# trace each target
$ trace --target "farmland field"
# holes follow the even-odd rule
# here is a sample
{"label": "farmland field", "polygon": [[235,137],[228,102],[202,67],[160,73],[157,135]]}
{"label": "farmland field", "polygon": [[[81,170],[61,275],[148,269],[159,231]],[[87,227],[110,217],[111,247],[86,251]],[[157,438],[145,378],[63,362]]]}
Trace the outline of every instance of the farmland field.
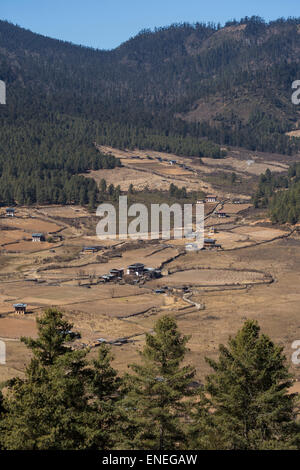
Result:
{"label": "farmland field", "polygon": [[[299,339],[299,312],[300,238],[297,227],[271,225],[267,214],[256,216],[248,193],[242,191],[241,182],[233,191],[216,187],[206,179],[222,167],[224,172],[231,173],[234,169],[242,180],[253,184],[257,173],[269,166],[280,173],[286,169],[286,164],[273,155],[233,153],[223,160],[203,159],[203,164],[196,160],[153,151],[122,151],[105,147],[105,151],[120,157],[124,166],[116,169],[91,171],[88,175],[99,183],[102,178],[126,191],[132,182],[137,191],[143,188],[168,190],[171,181],[179,187],[185,186],[190,190],[200,190],[217,195],[217,204],[205,204],[205,237],[214,238],[219,248],[191,253],[186,251],[184,245],[192,240],[162,240],[137,242],[130,240],[99,240],[96,235],[97,218],[86,209],[79,206],[53,206],[17,207],[15,218],[5,217],[5,210],[0,210],[0,336],[7,343],[7,364],[0,367],[0,381],[22,374],[29,357],[27,349],[20,341],[21,336],[36,336],[35,319],[48,307],[58,307],[81,334],[81,339],[75,342],[76,347],[91,347],[90,356],[96,355],[97,339],[102,338],[111,342],[117,368],[122,371],[127,370],[127,364],[138,358],[137,351],[143,346],[146,332],[151,331],[156,320],[165,313],[176,316],[181,332],[191,335],[187,360],[195,364],[200,381],[208,371],[205,356],[216,357],[219,343],[227,341],[229,335],[235,333],[246,318],[257,318],[264,331],[283,346],[290,362],[292,341]],[[142,263],[149,268],[159,268],[163,271],[160,279],[137,279],[126,275],[127,267],[134,263]],[[121,281],[103,282],[102,276],[115,269],[124,269],[125,273]],[[53,239],[49,242],[31,242],[31,234],[38,231]],[[27,303],[26,316],[14,313],[13,303]],[[100,245],[97,253],[83,253],[82,248],[89,245]],[[224,211],[228,217],[223,219],[216,216],[215,209]],[[299,380],[300,374],[295,365],[291,367]],[[177,160],[175,165],[169,165],[171,159]],[[249,165],[246,160],[255,161]]]}

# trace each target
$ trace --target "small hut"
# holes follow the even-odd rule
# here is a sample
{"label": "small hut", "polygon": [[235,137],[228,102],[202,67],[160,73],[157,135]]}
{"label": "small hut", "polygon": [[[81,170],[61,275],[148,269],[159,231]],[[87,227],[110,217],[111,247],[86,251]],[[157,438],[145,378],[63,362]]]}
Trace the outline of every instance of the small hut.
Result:
{"label": "small hut", "polygon": [[84,246],[82,250],[83,253],[94,253],[98,252],[100,248],[96,246]]}
{"label": "small hut", "polygon": [[45,241],[45,237],[43,233],[33,233],[32,236],[32,241],[35,242],[41,242]]}
{"label": "small hut", "polygon": [[15,310],[15,312],[21,314],[25,314],[26,312],[26,310],[27,304],[23,303],[16,303],[18,304],[14,304],[13,306]]}
{"label": "small hut", "polygon": [[9,217],[14,217],[15,215],[15,209],[13,208],[6,208],[6,216]]}
{"label": "small hut", "polygon": [[216,245],[216,240],[211,238],[205,238],[204,241],[204,248],[214,248]]}
{"label": "small hut", "polygon": [[218,211],[217,213],[216,211],[216,215],[220,218],[226,218],[227,216],[226,212],[222,211]]}
{"label": "small hut", "polygon": [[217,201],[217,196],[215,195],[208,195],[207,197],[206,195],[205,202],[210,203],[216,203]]}
{"label": "small hut", "polygon": [[129,266],[128,266],[127,270],[127,274],[129,275],[133,275],[140,276],[144,274],[145,266],[144,264],[140,263],[136,263]]}
{"label": "small hut", "polygon": [[115,268],[110,270],[110,274],[113,279],[121,279],[123,277],[124,271],[123,269],[117,269]]}

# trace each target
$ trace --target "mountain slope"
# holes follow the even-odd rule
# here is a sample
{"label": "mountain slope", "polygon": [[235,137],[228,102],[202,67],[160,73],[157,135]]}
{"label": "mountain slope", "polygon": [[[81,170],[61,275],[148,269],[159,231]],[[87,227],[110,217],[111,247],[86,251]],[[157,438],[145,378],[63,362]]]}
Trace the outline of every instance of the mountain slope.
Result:
{"label": "mountain slope", "polygon": [[[220,29],[216,26],[199,24],[193,25],[184,24],[160,29],[154,32],[144,31],[112,51],[97,51],[44,37],[5,22],[0,22],[0,62],[1,78],[7,82],[9,98],[6,117],[11,109],[24,117],[40,114],[45,115],[56,111],[98,120],[130,123],[136,126],[152,126],[160,128],[163,122],[165,129],[182,132],[182,124],[173,121],[175,116],[189,122],[202,122],[218,128],[227,125],[229,134],[249,122],[254,115],[257,120],[257,112],[274,119],[274,130],[291,130],[299,117],[298,110],[290,103],[291,83],[300,76],[300,20],[277,21],[266,25],[259,17],[243,20]],[[216,140],[223,140],[212,132],[210,137]],[[205,136],[205,130],[197,131]]]}
{"label": "mountain slope", "polygon": [[[23,158],[36,161],[36,170],[53,171],[62,167],[73,174],[89,167],[91,158],[96,166],[101,164],[94,155],[93,142],[122,147],[147,147],[186,155],[222,157],[219,145],[232,145],[265,151],[290,154],[300,151],[300,139],[290,138],[285,132],[297,129],[300,121],[299,108],[291,103],[291,83],[300,77],[300,19],[280,20],[267,24],[258,17],[228,23],[224,28],[211,24],[182,24],[143,32],[111,51],[99,51],[42,36],[0,20],[0,78],[7,83],[7,105],[0,108],[0,197],[7,200],[1,184],[12,178],[16,181],[27,172]],[[55,163],[53,140],[58,154],[65,154],[64,158],[59,157],[60,166]],[[70,129],[70,138],[66,139],[66,129]]]}

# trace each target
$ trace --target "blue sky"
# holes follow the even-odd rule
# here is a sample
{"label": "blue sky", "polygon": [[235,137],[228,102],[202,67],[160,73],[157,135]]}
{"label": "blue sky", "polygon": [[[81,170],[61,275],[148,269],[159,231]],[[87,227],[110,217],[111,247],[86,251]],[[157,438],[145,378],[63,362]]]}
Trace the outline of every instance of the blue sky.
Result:
{"label": "blue sky", "polygon": [[5,19],[36,32],[52,37],[102,49],[111,49],[138,33],[142,29],[168,25],[172,23],[185,21],[190,22],[212,21],[221,24],[230,19],[256,15],[262,16],[267,20],[291,16],[300,16],[300,0],[294,0],[136,0],[0,0],[0,18]]}

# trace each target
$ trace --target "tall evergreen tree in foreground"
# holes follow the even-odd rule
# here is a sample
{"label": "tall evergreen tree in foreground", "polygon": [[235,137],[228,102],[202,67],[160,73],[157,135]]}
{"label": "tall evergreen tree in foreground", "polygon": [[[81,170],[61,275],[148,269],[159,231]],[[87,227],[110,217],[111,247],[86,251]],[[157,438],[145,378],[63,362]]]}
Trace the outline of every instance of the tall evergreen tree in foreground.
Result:
{"label": "tall evergreen tree in foreground", "polygon": [[25,372],[25,379],[15,378],[8,384],[8,391],[4,400],[5,414],[0,424],[2,444],[5,449],[12,450],[39,450],[102,449],[113,445],[113,434],[111,430],[113,418],[111,396],[117,391],[116,375],[109,363],[110,359],[105,352],[101,352],[98,361],[95,361],[94,368],[89,367],[86,357],[88,350],[73,350],[65,345],[73,336],[73,332],[68,329],[72,326],[63,320],[61,312],[50,308],[38,322],[38,340],[28,339],[23,340],[30,347],[33,353],[33,357]]}
{"label": "tall evergreen tree in foreground", "polygon": [[216,445],[220,448],[229,449],[293,449],[299,447],[299,428],[295,420],[295,412],[296,398],[294,394],[290,394],[291,377],[285,364],[285,358],[282,352],[282,347],[276,345],[265,335],[260,333],[260,329],[257,322],[248,320],[234,338],[230,338],[227,348],[221,344],[218,361],[206,359],[214,371],[207,379],[206,390],[208,395],[210,406],[213,411],[209,419],[209,426],[215,437],[212,447]]}
{"label": "tall evergreen tree in foreground", "polygon": [[128,389],[123,404],[124,413],[127,417],[127,429],[123,431],[127,436],[127,442],[124,443],[124,447],[138,449],[171,450],[185,446],[186,438],[184,419],[187,415],[191,404],[189,399],[194,393],[190,386],[195,374],[195,369],[188,365],[182,365],[187,349],[186,344],[190,338],[180,334],[175,320],[169,316],[165,316],[158,320],[154,327],[154,334],[147,334],[145,347],[141,353],[141,364],[135,364],[131,366],[134,374],[127,376]]}
{"label": "tall evergreen tree in foreground", "polygon": [[97,359],[93,361],[93,367],[90,374],[90,384],[91,394],[93,398],[93,405],[95,410],[94,417],[94,427],[97,431],[93,433],[90,442],[90,448],[105,450],[109,450],[115,447],[116,442],[120,440],[119,429],[121,422],[121,414],[119,410],[120,393],[120,389],[121,380],[118,376],[116,370],[112,367],[111,362],[113,358],[109,347],[102,343],[99,348]]}
{"label": "tall evergreen tree in foreground", "polygon": [[44,365],[52,365],[57,357],[66,353],[69,349],[66,345],[66,343],[71,342],[78,333],[73,333],[72,330],[73,325],[64,320],[61,312],[54,308],[47,309],[42,317],[37,319],[38,337],[36,340],[29,338],[22,337],[21,339],[33,352],[36,359]]}
{"label": "tall evergreen tree in foreground", "polygon": [[90,363],[87,359],[88,350],[75,350],[67,345],[74,336],[71,325],[63,319],[62,313],[50,308],[38,321],[38,339],[23,339],[34,355],[26,370],[24,379],[16,378],[8,382],[3,399],[0,392],[0,448],[10,450],[58,450],[81,449],[109,450],[117,448],[154,450],[197,449],[225,449],[240,450],[273,449],[299,449],[299,426],[296,420],[296,396],[289,393],[291,379],[281,347],[276,345],[265,335],[261,333],[257,322],[248,320],[234,338],[230,338],[227,347],[221,345],[218,361],[207,359],[214,372],[207,377],[204,390],[196,390],[191,387],[195,372],[193,367],[183,364],[189,338],[180,334],[175,320],[169,316],[162,317],[155,324],[153,334],[146,334],[146,343],[140,355],[140,362],[131,366],[133,372],[121,380],[111,365],[112,357],[108,345],[100,345],[97,358]]}
{"label": "tall evergreen tree in foreground", "polygon": [[7,412],[1,424],[3,431],[3,447],[8,450],[56,450],[83,449],[87,448],[87,441],[93,416],[86,392],[85,362],[82,351],[74,351],[58,358],[53,366],[43,367],[36,359],[32,360],[26,371],[24,380],[16,379],[10,384],[7,396],[4,402]]}

